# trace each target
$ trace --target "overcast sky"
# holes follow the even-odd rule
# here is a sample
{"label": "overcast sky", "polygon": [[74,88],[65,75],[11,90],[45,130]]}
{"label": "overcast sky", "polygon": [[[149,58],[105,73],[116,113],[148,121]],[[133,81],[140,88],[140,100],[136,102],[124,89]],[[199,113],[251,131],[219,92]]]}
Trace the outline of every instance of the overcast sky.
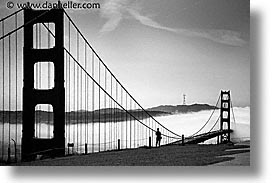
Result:
{"label": "overcast sky", "polygon": [[[182,104],[182,96],[184,92],[187,96],[187,103],[208,103],[214,105],[221,89],[231,90],[234,106],[250,106],[250,69],[249,46],[249,0],[171,0],[167,1],[159,0],[115,0],[99,1],[101,5],[101,10],[73,10],[67,11],[82,32],[106,64],[128,90],[143,106],[148,107],[165,104]],[[2,2],[1,17],[14,11],[5,9]]]}

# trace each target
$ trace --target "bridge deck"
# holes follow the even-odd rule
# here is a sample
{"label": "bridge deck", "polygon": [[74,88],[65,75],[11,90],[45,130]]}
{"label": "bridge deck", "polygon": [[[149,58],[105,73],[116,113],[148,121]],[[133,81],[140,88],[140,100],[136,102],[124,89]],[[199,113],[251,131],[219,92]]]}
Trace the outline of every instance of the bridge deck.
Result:
{"label": "bridge deck", "polygon": [[[196,144],[200,143],[205,142],[205,141],[218,136],[221,135],[228,133],[228,130],[216,130],[218,131],[214,131],[206,133],[205,133],[191,137],[188,137],[184,139],[185,144]],[[174,144],[181,144],[182,142],[182,140],[180,140],[173,143]],[[230,133],[234,132],[232,131],[234,130],[229,130]]]}

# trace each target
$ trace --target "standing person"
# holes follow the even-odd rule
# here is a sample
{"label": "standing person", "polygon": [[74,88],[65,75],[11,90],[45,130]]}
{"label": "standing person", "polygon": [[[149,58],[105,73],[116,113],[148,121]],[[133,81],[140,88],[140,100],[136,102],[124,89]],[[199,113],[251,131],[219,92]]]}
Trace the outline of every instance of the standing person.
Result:
{"label": "standing person", "polygon": [[161,135],[161,131],[160,133],[159,128],[157,128],[156,135],[156,147],[159,145],[160,148],[160,143],[162,138]]}

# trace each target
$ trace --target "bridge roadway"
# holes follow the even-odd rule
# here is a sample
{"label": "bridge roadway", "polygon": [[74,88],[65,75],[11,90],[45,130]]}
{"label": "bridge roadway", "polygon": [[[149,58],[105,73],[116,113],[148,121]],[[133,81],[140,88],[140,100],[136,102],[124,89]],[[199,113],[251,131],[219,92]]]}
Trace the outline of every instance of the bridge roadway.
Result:
{"label": "bridge roadway", "polygon": [[[229,130],[219,130],[205,133],[191,137],[188,137],[184,139],[184,143],[187,144],[196,144],[200,143],[205,142],[205,141],[218,136],[221,135],[228,133],[228,131],[231,133],[234,131],[231,129]],[[172,144],[181,144],[182,142],[182,140],[178,140],[180,141],[173,142]]]}

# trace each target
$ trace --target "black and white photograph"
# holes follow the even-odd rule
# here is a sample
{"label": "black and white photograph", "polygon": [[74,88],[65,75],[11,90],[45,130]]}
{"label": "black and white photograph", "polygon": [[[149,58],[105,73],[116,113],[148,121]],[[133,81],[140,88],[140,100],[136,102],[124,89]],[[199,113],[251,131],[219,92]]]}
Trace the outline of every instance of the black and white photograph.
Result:
{"label": "black and white photograph", "polygon": [[250,166],[250,57],[249,53],[250,27],[250,5],[248,0],[237,1],[231,0],[202,0],[140,1],[110,0],[105,2],[59,1],[7,2],[5,11],[1,11],[1,117],[0,135],[1,139],[1,164],[13,166],[206,166]]}
{"label": "black and white photograph", "polygon": [[[261,100],[264,92],[272,94],[271,89],[261,89],[267,85],[264,81],[262,68],[265,63],[258,58],[265,47],[261,45],[261,27],[266,17],[251,8],[257,3],[247,0],[10,0],[2,0],[0,6],[0,167],[9,168],[14,181],[24,176],[31,177],[47,176],[47,169],[49,178],[59,177],[77,177],[77,171],[88,180],[90,171],[94,170],[104,177],[104,170],[117,172],[109,175],[117,178],[123,174],[143,177],[142,173],[162,178],[169,167],[170,176],[174,173],[178,178],[181,171],[189,177],[199,177],[202,181],[204,176],[210,181],[210,174],[214,177],[217,169],[218,178],[251,176],[260,182],[259,173],[260,161],[267,158],[262,152],[265,144],[259,141],[273,141],[265,138],[264,127],[268,120],[268,115],[261,114],[268,107],[263,107],[267,99]],[[55,172],[54,168],[62,168],[62,173]],[[37,166],[42,168],[39,173]],[[73,168],[66,173],[67,168]]]}

